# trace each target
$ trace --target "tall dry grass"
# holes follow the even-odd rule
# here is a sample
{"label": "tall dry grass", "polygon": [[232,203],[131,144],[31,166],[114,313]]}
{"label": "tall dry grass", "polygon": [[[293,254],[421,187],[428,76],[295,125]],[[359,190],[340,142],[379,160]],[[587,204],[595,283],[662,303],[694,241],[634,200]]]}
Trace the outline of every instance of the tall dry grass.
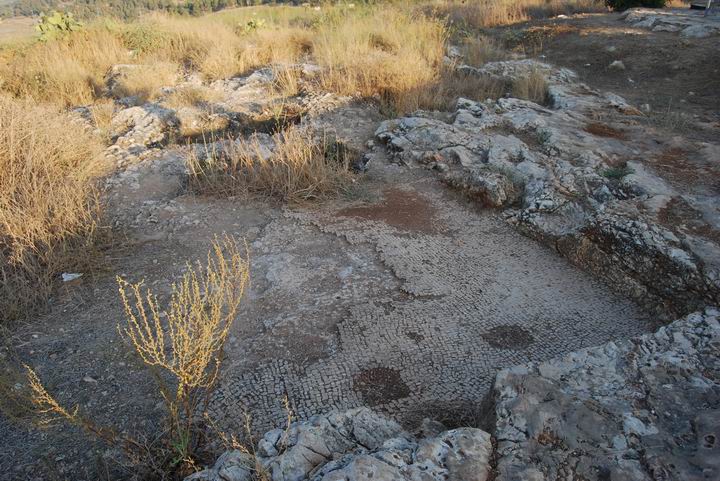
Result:
{"label": "tall dry grass", "polygon": [[549,92],[547,79],[541,71],[535,69],[529,72],[527,76],[516,79],[512,85],[512,96],[518,98],[528,100],[543,105],[548,103]]}
{"label": "tall dry grass", "polygon": [[161,60],[149,63],[137,65],[125,70],[119,77],[112,82],[112,95],[119,98],[128,97],[135,97],[142,103],[157,98],[160,94],[160,89],[165,86],[172,87],[177,82],[179,74],[179,66],[173,62]]}
{"label": "tall dry grass", "polygon": [[94,181],[104,168],[100,158],[101,147],[98,140],[64,115],[48,108],[35,106],[29,102],[0,96],[0,281],[0,309],[5,319],[23,316],[49,295],[53,284],[62,270],[76,264],[83,256],[79,253],[93,240],[99,206]]}
{"label": "tall dry grass", "polygon": [[120,92],[150,98],[168,77],[169,67],[157,70],[156,66],[179,66],[183,71],[198,71],[209,81],[230,77],[267,65],[289,65],[306,60],[316,62],[326,68],[318,87],[343,94],[381,97],[398,111],[408,111],[419,107],[418,95],[437,80],[445,48],[446,30],[440,21],[406,8],[389,6],[348,9],[327,6],[320,10],[280,7],[257,9],[237,9],[230,13],[194,18],[173,17],[155,14],[131,23],[99,21],[88,26],[84,31],[56,41],[37,43],[4,51],[0,68],[3,89],[19,97],[29,97],[66,106],[90,103],[105,94],[105,78],[111,65],[128,63],[150,66],[139,68],[120,84]]}
{"label": "tall dry grass", "polygon": [[129,58],[120,38],[109,31],[102,29],[93,29],[54,41],[26,44],[0,52],[0,75],[2,89],[17,97],[28,97],[40,102],[45,102],[63,106],[70,106],[90,103],[102,93],[105,75],[112,65],[127,62]]}
{"label": "tall dry grass", "polygon": [[[395,113],[407,112],[424,106],[424,100],[442,80],[442,63],[449,32],[490,27],[526,20],[534,17],[604,9],[601,0],[489,0],[473,2],[454,0],[430,0],[417,4],[380,4],[353,8],[325,5],[320,9],[284,7],[239,8],[197,18],[187,18],[153,14],[129,23],[101,20],[88,25],[83,31],[58,40],[8,48],[0,53],[1,88],[19,97],[29,97],[66,106],[90,103],[104,94],[104,78],[112,64],[127,63],[156,66],[177,66],[181,71],[198,71],[209,81],[231,77],[267,65],[287,65],[308,60],[325,67],[317,87],[342,94],[378,97]],[[127,90],[148,98],[169,78],[155,69],[128,81]],[[473,64],[498,55],[497,46],[487,39],[470,40],[464,39],[465,47]]]}
{"label": "tall dry grass", "polygon": [[[187,71],[198,71],[209,81],[234,76],[268,64],[296,62],[300,57],[309,52],[313,30],[308,27],[319,14],[310,9],[294,9],[287,7],[266,8],[236,9],[229,13],[193,18],[176,17],[159,14],[149,15],[134,22],[127,23],[102,19],[87,25],[84,30],[63,38],[46,42],[21,43],[0,48],[0,89],[19,97],[30,97],[38,101],[64,106],[88,104],[105,94],[105,78],[111,66],[118,64],[148,65],[137,78],[129,78],[126,83],[130,94],[138,93],[149,98],[166,78],[171,65],[176,65]],[[245,25],[251,20],[263,20],[263,28],[248,30]],[[162,73],[152,67],[162,65]]]}
{"label": "tall dry grass", "polygon": [[397,112],[408,112],[421,107],[421,98],[438,80],[445,50],[446,30],[440,22],[419,13],[410,13],[400,8],[386,7],[364,15],[344,17],[338,21],[320,28],[313,41],[313,57],[325,69],[322,74],[321,83],[322,88],[343,94],[367,97],[378,96]]}
{"label": "tall dry grass", "polygon": [[349,154],[329,139],[314,139],[305,131],[296,127],[290,127],[273,135],[274,145],[272,152],[256,138],[226,143],[223,152],[208,151],[202,158],[196,155],[190,156],[189,167],[192,188],[202,193],[231,195],[253,193],[271,196],[286,201],[295,202],[321,198],[339,193],[351,180]]}

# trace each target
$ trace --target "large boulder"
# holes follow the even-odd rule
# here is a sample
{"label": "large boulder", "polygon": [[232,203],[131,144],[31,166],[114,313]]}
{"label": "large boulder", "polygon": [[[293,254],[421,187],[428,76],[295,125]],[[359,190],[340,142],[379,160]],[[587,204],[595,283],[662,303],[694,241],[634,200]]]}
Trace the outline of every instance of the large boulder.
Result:
{"label": "large boulder", "polygon": [[716,309],[707,309],[670,324],[653,334],[583,350],[552,361],[515,367],[500,372],[495,382],[497,459],[498,481],[582,480],[599,481],[720,480],[720,312]]}

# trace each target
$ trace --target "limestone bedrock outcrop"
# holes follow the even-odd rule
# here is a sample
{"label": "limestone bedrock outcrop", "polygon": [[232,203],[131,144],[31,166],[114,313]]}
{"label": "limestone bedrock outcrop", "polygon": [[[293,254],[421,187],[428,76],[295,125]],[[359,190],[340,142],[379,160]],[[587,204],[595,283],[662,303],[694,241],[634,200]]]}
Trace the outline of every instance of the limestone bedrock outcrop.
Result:
{"label": "limestone bedrock outcrop", "polygon": [[720,15],[712,11],[710,15],[704,15],[705,11],[686,9],[658,9],[637,8],[628,10],[619,17],[636,28],[650,29],[655,32],[679,32],[680,37],[691,38],[703,38],[720,35]]}
{"label": "limestone bedrock outcrop", "polygon": [[716,309],[706,309],[670,324],[653,334],[583,350],[552,361],[507,369],[498,374],[494,389],[496,403],[497,481],[585,480],[596,481],[720,480],[720,312]]}
{"label": "limestone bedrock outcrop", "polygon": [[257,457],[238,451],[230,451],[221,456],[213,467],[188,477],[185,481],[249,481],[259,468],[265,470],[273,481],[370,481],[485,481],[490,474],[491,438],[487,432],[473,428],[460,428],[439,433],[435,436],[418,439],[404,431],[400,425],[366,408],[360,408],[345,412],[313,417],[307,421],[292,423],[288,430],[276,429],[265,434],[258,444]]}
{"label": "limestone bedrock outcrop", "polygon": [[[718,201],[716,192],[698,194],[680,189],[667,178],[657,174],[648,160],[665,154],[636,125],[643,115],[618,95],[596,91],[577,81],[575,73],[532,60],[493,62],[478,68],[463,66],[458,68],[466,74],[484,76],[506,83],[539,71],[548,79],[548,105],[510,97],[480,102],[460,98],[451,116],[419,111],[405,117],[382,122],[375,135],[388,146],[398,162],[411,166],[421,165],[436,171],[443,181],[470,194],[486,206],[505,209],[506,218],[522,232],[549,245],[575,263],[669,319],[720,302],[720,216],[710,205]],[[596,120],[616,118],[618,127]],[[679,221],[667,213],[682,211]],[[715,145],[708,144],[708,153]]]}

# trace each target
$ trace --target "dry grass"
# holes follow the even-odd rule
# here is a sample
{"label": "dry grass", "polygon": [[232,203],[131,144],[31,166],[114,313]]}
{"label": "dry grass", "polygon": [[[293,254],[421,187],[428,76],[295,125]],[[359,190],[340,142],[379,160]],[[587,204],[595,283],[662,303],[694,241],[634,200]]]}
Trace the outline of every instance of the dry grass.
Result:
{"label": "dry grass", "polygon": [[42,43],[35,43],[3,52],[0,59],[0,76],[3,80],[2,89],[18,97],[29,97],[39,101],[64,106],[88,104],[100,95],[104,87],[104,78],[111,65],[127,62],[127,52],[119,38],[107,30],[91,30],[70,36],[66,39]]}
{"label": "dry grass", "polygon": [[457,101],[460,97],[477,101],[483,101],[489,99],[498,99],[507,93],[508,87],[504,82],[485,76],[467,74],[448,68],[442,70],[439,81],[434,84],[432,89],[423,89],[422,94],[419,98],[421,108],[426,109],[444,111],[453,111]]}
{"label": "dry grass", "polygon": [[167,61],[158,61],[150,64],[137,65],[127,69],[120,74],[113,82],[112,94],[117,98],[130,97],[135,97],[142,103],[155,99],[161,94],[160,89],[163,87],[170,87],[174,86],[178,79],[178,73],[179,69],[177,64]]}
{"label": "dry grass", "polygon": [[547,104],[548,98],[548,85],[544,74],[538,70],[532,70],[527,76],[516,79],[512,85],[512,96],[518,98],[532,101],[541,105]]}
{"label": "dry grass", "polygon": [[89,106],[88,109],[92,124],[106,143],[109,143],[110,137],[112,119],[115,112],[115,105],[113,100],[106,99],[108,100],[100,100]]}
{"label": "dry grass", "polygon": [[365,97],[380,96],[383,101],[397,112],[408,112],[421,107],[420,99],[437,82],[445,51],[446,31],[439,22],[419,14],[412,15],[402,10],[388,7],[383,10],[376,10],[366,16],[346,17],[336,23],[320,29],[313,42],[313,54],[316,61],[326,69],[322,74],[321,84],[324,89],[348,95],[357,95]]}
{"label": "dry grass", "polygon": [[[37,100],[67,106],[88,104],[102,95],[105,85],[105,77],[111,66],[118,64],[146,64],[147,68],[139,67],[136,75],[131,75],[123,82],[126,94],[148,96],[160,86],[171,83],[170,78],[178,65],[186,69],[200,72],[208,80],[227,78],[258,67],[278,62],[296,62],[310,47],[311,31],[290,25],[289,16],[276,20],[282,23],[247,33],[240,27],[253,11],[269,12],[274,9],[240,9],[243,13],[232,17],[211,15],[192,19],[159,15],[151,15],[136,22],[127,24],[101,20],[87,26],[85,30],[64,39],[41,43],[20,44],[5,48],[0,54],[0,88],[18,97],[31,97]],[[296,10],[278,6],[277,10],[287,12]]]}
{"label": "dry grass", "polygon": [[461,45],[462,53],[464,57],[463,62],[468,65],[479,67],[488,62],[498,61],[507,59],[508,53],[494,39],[484,36],[472,36],[464,39]]}
{"label": "dry grass", "polygon": [[[442,80],[443,57],[448,36],[460,24],[464,30],[507,24],[534,17],[602,9],[602,2],[595,0],[492,0],[477,2],[434,0],[415,8],[384,4],[352,8],[325,5],[320,9],[281,7],[241,8],[197,18],[172,17],[158,14],[150,15],[132,23],[98,21],[66,39],[7,49],[0,64],[0,77],[4,79],[2,88],[17,96],[26,96],[67,106],[90,103],[103,93],[105,75],[112,65],[129,63],[150,65],[124,81],[120,91],[129,95],[152,96],[160,85],[171,83],[172,70],[198,71],[209,81],[231,77],[266,65],[288,65],[308,60],[316,62],[325,69],[318,82],[321,89],[342,94],[381,98],[390,112],[403,113],[418,109]],[[476,65],[503,57],[502,53],[492,41],[479,37],[464,40],[468,63]],[[283,92],[296,92],[296,77],[281,77]]]}
{"label": "dry grass", "polygon": [[76,264],[81,257],[76,249],[87,246],[93,239],[99,206],[97,201],[94,180],[104,168],[99,156],[101,147],[98,140],[64,115],[47,108],[38,107],[27,101],[21,101],[0,96],[0,279],[0,306],[4,319],[24,316],[49,296],[52,286],[61,271]]}
{"label": "dry grass", "polygon": [[348,156],[339,149],[333,148],[333,143],[312,139],[308,133],[296,127],[291,127],[274,135],[275,149],[271,152],[255,138],[245,141],[228,142],[224,154],[209,151],[202,161],[198,156],[191,156],[189,163],[192,186],[199,192],[213,194],[229,194],[258,193],[293,202],[320,198],[336,194],[346,186],[351,179]]}
{"label": "dry grass", "polygon": [[278,62],[295,62],[309,47],[310,31],[286,25],[282,26],[270,26],[256,31],[248,32],[234,24],[214,15],[197,18],[186,18],[172,17],[156,14],[141,20],[139,24],[133,24],[121,27],[125,32],[131,31],[132,35],[125,34],[125,38],[129,45],[137,45],[140,52],[139,58],[150,56],[179,63],[188,69],[202,73],[206,80],[216,80],[244,73],[255,68]]}
{"label": "dry grass", "polygon": [[301,72],[292,66],[284,65],[277,65],[273,67],[273,88],[278,96],[285,98],[296,96],[300,93]]}
{"label": "dry grass", "polygon": [[159,383],[160,393],[167,409],[166,426],[159,439],[148,445],[121,431],[99,426],[81,414],[78,407],[67,409],[48,392],[34,371],[26,366],[32,402],[40,423],[45,425],[59,421],[75,425],[113,446],[122,448],[130,466],[140,479],[181,479],[194,471],[196,464],[195,454],[203,442],[204,424],[209,398],[217,383],[225,344],[249,278],[249,266],[247,256],[233,238],[227,236],[214,241],[205,264],[189,265],[180,282],[172,284],[172,295],[166,309],[162,310],[156,296],[141,284],[130,284],[118,278],[120,295],[123,302],[127,322],[120,332],[148,368],[152,370]]}
{"label": "dry grass", "polygon": [[200,107],[208,105],[221,100],[222,96],[221,92],[201,86],[183,86],[173,90],[163,101],[164,104],[176,110],[185,107]]}
{"label": "dry grass", "polygon": [[448,0],[439,0],[431,4],[435,14],[446,19],[451,25],[462,30],[476,30],[526,21],[535,18],[544,18],[556,16],[562,14],[571,14],[583,12],[598,12],[607,10],[602,0],[496,0],[474,1]]}

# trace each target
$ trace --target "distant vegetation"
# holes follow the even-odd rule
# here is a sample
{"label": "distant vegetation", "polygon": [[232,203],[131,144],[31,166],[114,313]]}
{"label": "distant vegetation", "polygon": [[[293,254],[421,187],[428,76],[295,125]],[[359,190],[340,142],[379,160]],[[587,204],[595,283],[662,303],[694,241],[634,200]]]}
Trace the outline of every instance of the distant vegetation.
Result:
{"label": "distant vegetation", "polygon": [[133,18],[144,12],[153,11],[164,11],[169,13],[193,15],[197,15],[230,7],[259,5],[270,3],[294,3],[290,0],[283,1],[259,0],[78,0],[71,2],[59,0],[18,0],[5,5],[0,1],[0,16],[7,17],[17,15],[32,16],[55,10],[68,11],[81,18],[89,18],[101,16],[112,16],[126,19]]}

